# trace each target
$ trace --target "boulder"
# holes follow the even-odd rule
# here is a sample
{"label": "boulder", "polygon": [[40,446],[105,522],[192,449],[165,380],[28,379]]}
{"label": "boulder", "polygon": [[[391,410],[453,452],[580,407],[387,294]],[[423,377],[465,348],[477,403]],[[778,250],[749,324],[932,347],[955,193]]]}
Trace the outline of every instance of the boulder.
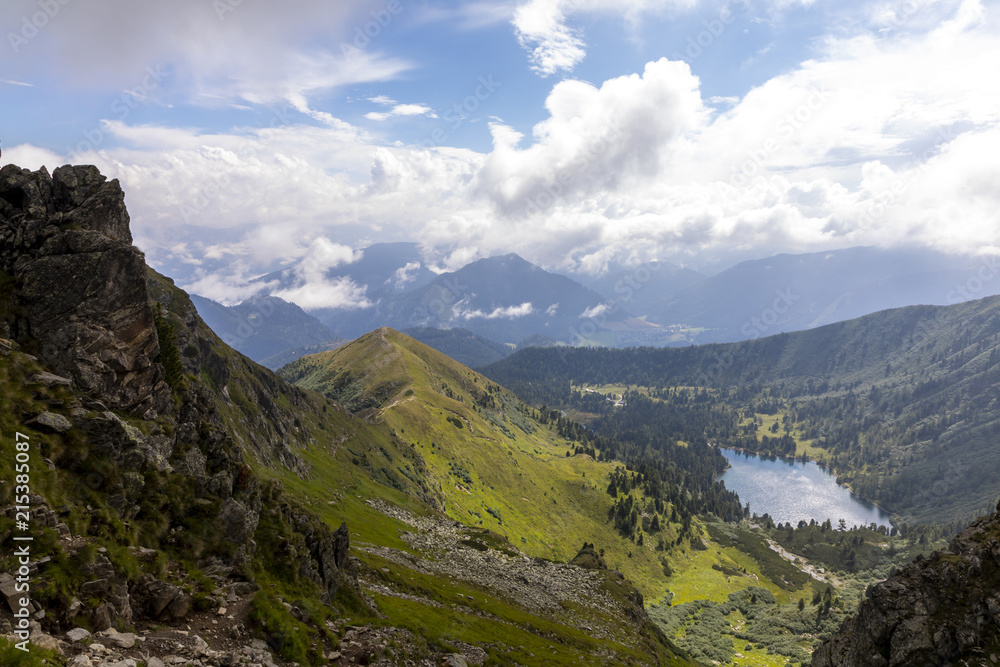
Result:
{"label": "boulder", "polygon": [[88,630],[81,628],[77,627],[69,631],[65,635],[69,641],[74,642],[79,642],[92,634]]}
{"label": "boulder", "polygon": [[27,425],[40,431],[50,433],[62,433],[70,430],[73,426],[72,422],[65,417],[56,413],[46,411],[27,421]]}
{"label": "boulder", "polygon": [[183,590],[176,586],[156,579],[149,575],[144,575],[137,586],[133,595],[148,616],[156,620],[165,621],[182,620],[189,612],[190,600]]}

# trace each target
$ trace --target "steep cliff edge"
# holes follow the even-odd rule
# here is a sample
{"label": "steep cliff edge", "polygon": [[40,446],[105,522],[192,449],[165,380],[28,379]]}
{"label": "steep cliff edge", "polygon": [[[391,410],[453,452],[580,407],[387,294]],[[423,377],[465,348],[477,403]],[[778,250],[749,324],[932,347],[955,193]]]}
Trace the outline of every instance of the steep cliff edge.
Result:
{"label": "steep cliff edge", "polygon": [[1000,509],[998,505],[998,512],[973,523],[955,537],[947,549],[916,560],[889,578],[870,589],[857,614],[846,621],[838,634],[820,647],[813,656],[812,667],[908,667],[997,664],[1000,659]]}
{"label": "steep cliff edge", "polygon": [[[88,165],[30,172],[9,164],[0,171],[0,404],[4,444],[23,431],[30,444],[32,538],[36,540],[31,568],[38,581],[32,592],[33,635],[45,638],[79,624],[96,631],[187,620],[239,591],[243,606],[256,599],[260,627],[276,626],[283,612],[272,585],[288,578],[316,600],[332,604],[343,587],[357,588],[346,525],[335,531],[259,472],[279,467],[301,477],[309,471],[296,452],[315,443],[316,422],[302,416],[327,409],[331,402],[287,383],[225,346],[201,320],[186,293],[146,266],[142,253],[133,246],[122,188]],[[16,525],[12,457],[4,457],[0,487],[0,543],[9,548]],[[335,427],[352,417],[334,407],[320,428]],[[10,581],[0,581],[11,613],[20,597],[7,595]],[[263,576],[271,583],[265,597],[252,596]],[[0,570],[17,569],[3,556]]]}
{"label": "steep cliff edge", "polygon": [[0,171],[0,277],[5,292],[0,335],[19,340],[27,352],[39,355],[58,373],[71,377],[81,389],[101,395],[112,406],[150,419],[167,408],[170,394],[161,369],[153,361],[160,355],[153,315],[144,284],[145,264],[142,254],[133,245],[123,193],[116,179],[110,182],[94,167],[59,167],[51,177],[44,168],[34,173],[9,164]]}

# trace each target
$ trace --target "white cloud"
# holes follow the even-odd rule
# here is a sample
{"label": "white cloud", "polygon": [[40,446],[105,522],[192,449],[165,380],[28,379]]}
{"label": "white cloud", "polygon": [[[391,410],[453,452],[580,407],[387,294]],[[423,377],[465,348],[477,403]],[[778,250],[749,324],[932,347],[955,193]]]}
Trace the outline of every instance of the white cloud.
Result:
{"label": "white cloud", "polygon": [[335,243],[324,237],[319,237],[313,241],[305,255],[293,270],[297,285],[272,292],[273,295],[294,303],[306,310],[313,310],[321,308],[333,308],[354,309],[371,307],[372,303],[365,296],[366,286],[359,285],[347,277],[328,278],[327,273],[331,269],[358,261],[363,255],[363,251],[354,251],[350,247]]}
{"label": "white cloud", "polygon": [[547,308],[545,312],[546,316],[554,316],[559,308],[559,303],[554,303]]}
{"label": "white cloud", "polygon": [[532,69],[544,77],[560,71],[570,72],[586,55],[586,45],[581,33],[567,25],[567,19],[574,13],[602,13],[622,16],[627,22],[635,24],[643,14],[650,12],[660,12],[671,9],[694,7],[700,0],[528,0],[516,8],[512,21],[516,36],[520,44],[529,54]]}
{"label": "white cloud", "polygon": [[393,106],[397,104],[397,101],[387,96],[383,95],[373,96],[367,99],[376,104],[383,106]]}
{"label": "white cloud", "polygon": [[199,278],[182,286],[187,292],[205,297],[227,306],[236,305],[259,293],[268,293],[277,285],[273,283],[252,283],[245,280],[234,280],[230,277],[217,274],[201,273]]}
{"label": "white cloud", "polygon": [[[58,76],[70,83],[111,91],[135,88],[143,83],[147,65],[165,74],[151,92],[152,99],[175,96],[205,106],[222,107],[233,103],[272,104],[356,83],[387,81],[412,68],[411,62],[385,54],[387,45],[372,37],[358,49],[356,29],[371,21],[370,11],[384,10],[384,0],[362,0],[330,3],[325,0],[297,0],[287,3],[236,3],[175,0],[168,3],[138,3],[127,0],[105,0],[82,9],[61,2],[57,12],[9,64],[9,74],[20,80]],[[5,25],[20,25],[21,18],[38,12],[40,6],[34,0],[9,0],[0,5],[0,18]]]}
{"label": "white cloud", "polygon": [[367,119],[378,121],[383,121],[392,117],[402,117],[426,115],[431,118],[437,118],[437,116],[430,107],[422,104],[396,104],[393,108],[386,112],[370,112],[364,115]]}
{"label": "white cloud", "polygon": [[402,290],[411,282],[416,279],[416,274],[422,266],[419,261],[408,262],[405,266],[398,268],[392,277],[385,282],[397,290]]}
{"label": "white cloud", "polygon": [[323,279],[317,282],[310,282],[297,287],[273,291],[273,295],[296,304],[305,310],[326,309],[359,309],[372,307],[372,303],[365,297],[366,287],[358,285],[346,277],[341,277],[330,280]]}
{"label": "white cloud", "polygon": [[497,307],[488,312],[478,309],[471,310],[467,308],[467,298],[453,305],[453,311],[456,317],[466,320],[475,319],[515,319],[527,316],[536,312],[531,302],[525,302],[519,305],[504,307]]}
{"label": "white cloud", "polygon": [[535,143],[526,149],[517,149],[521,136],[500,123],[493,123],[494,149],[486,163],[480,181],[492,200],[505,212],[531,215],[547,208],[562,198],[584,191],[615,189],[624,184],[657,176],[676,136],[699,127],[706,115],[698,90],[698,81],[685,63],[661,60],[647,64],[642,75],[623,76],[604,82],[600,88],[581,81],[567,80],[555,85],[545,103],[551,116],[534,127]]}
{"label": "white cloud", "polygon": [[595,306],[585,309],[580,316],[581,319],[590,319],[598,317],[609,311],[611,308],[607,303],[602,303]]}
{"label": "white cloud", "polygon": [[[110,121],[97,128],[104,139],[73,158],[123,180],[137,244],[156,262],[172,262],[188,271],[179,281],[222,275],[234,290],[247,278],[302,260],[319,237],[358,247],[357,239],[420,240],[429,251],[425,265],[435,271],[452,270],[480,257],[515,252],[544,267],[600,271],[613,262],[659,259],[687,263],[723,263],[780,252],[801,252],[856,245],[910,243],[957,251],[1000,249],[996,212],[1000,207],[1000,81],[983,73],[1000,70],[999,18],[967,1],[961,13],[944,0],[927,7],[947,19],[929,32],[916,29],[918,15],[904,28],[825,39],[811,58],[714,110],[703,103],[700,83],[684,63],[655,61],[639,73],[594,84],[570,80],[554,84],[546,101],[548,116],[524,136],[501,122],[493,122],[494,149],[487,153],[446,147],[388,146],[362,129],[331,117],[319,127],[294,112],[279,112],[274,127],[244,127],[221,133]],[[66,158],[30,145],[4,146],[4,158],[32,168],[60,165]],[[326,303],[363,302],[347,284],[328,288]]]}

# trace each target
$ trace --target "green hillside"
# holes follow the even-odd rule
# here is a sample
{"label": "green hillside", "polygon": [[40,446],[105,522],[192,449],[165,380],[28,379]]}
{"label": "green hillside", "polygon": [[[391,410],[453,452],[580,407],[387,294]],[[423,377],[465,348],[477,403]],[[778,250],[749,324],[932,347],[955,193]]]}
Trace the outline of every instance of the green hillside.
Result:
{"label": "green hillside", "polygon": [[[710,412],[696,432],[709,434],[715,441],[756,451],[809,456],[826,462],[855,490],[892,512],[901,523],[943,523],[956,528],[994,506],[1000,481],[1000,299],[993,297],[948,307],[914,307],[888,311],[816,329],[740,343],[673,349],[526,349],[486,369],[486,374],[532,401],[604,414],[596,430],[617,438],[628,424],[648,424],[651,419],[663,421],[660,436],[684,439],[695,427],[688,414],[676,410],[681,422],[665,423],[676,397],[685,389],[694,397],[702,387],[709,391],[701,405]],[[635,389],[657,404],[635,397],[624,410],[615,411],[579,390],[583,387],[610,385]],[[762,424],[772,427],[777,419],[779,426],[768,434]]]}

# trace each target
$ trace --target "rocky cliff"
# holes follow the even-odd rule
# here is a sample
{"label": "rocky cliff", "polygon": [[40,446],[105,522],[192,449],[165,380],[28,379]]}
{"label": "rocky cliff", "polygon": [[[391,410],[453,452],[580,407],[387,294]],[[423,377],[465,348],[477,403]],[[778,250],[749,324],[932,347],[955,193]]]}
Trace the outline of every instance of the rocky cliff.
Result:
{"label": "rocky cliff", "polygon": [[94,167],[60,167],[50,176],[44,168],[34,173],[9,164],[0,171],[0,272],[6,294],[0,334],[20,341],[27,351],[41,356],[56,372],[73,378],[80,389],[100,395],[111,405],[151,419],[167,407],[170,395],[161,370],[154,362],[160,352],[144,280],[145,265],[142,253],[133,247],[124,195],[117,181],[109,181]]}
{"label": "rocky cliff", "polygon": [[1000,509],[997,513],[972,523],[952,541],[947,549],[916,560],[886,580],[869,589],[868,597],[860,606],[856,615],[845,622],[838,635],[822,645],[813,656],[812,667],[935,667],[949,665],[987,665],[1000,663]]}
{"label": "rocky cliff", "polygon": [[[38,530],[32,572],[42,584],[32,591],[33,638],[48,637],[81,623],[92,630],[111,632],[150,623],[179,622],[218,604],[223,611],[228,597],[242,602],[245,622],[260,573],[285,570],[331,604],[343,585],[356,587],[346,524],[334,531],[272,483],[258,480],[254,467],[282,467],[299,476],[309,472],[295,451],[314,443],[313,428],[302,416],[328,407],[328,401],[292,386],[225,346],[201,320],[186,294],[146,266],[142,253],[133,246],[122,188],[90,166],[63,166],[49,174],[44,168],[33,172],[9,165],[0,170],[0,377],[5,443],[15,430],[28,432],[32,443],[32,527]],[[9,546],[15,518],[12,484],[0,484],[0,543]],[[12,614],[20,599],[6,578],[0,582]],[[207,572],[215,598],[197,585]]]}

